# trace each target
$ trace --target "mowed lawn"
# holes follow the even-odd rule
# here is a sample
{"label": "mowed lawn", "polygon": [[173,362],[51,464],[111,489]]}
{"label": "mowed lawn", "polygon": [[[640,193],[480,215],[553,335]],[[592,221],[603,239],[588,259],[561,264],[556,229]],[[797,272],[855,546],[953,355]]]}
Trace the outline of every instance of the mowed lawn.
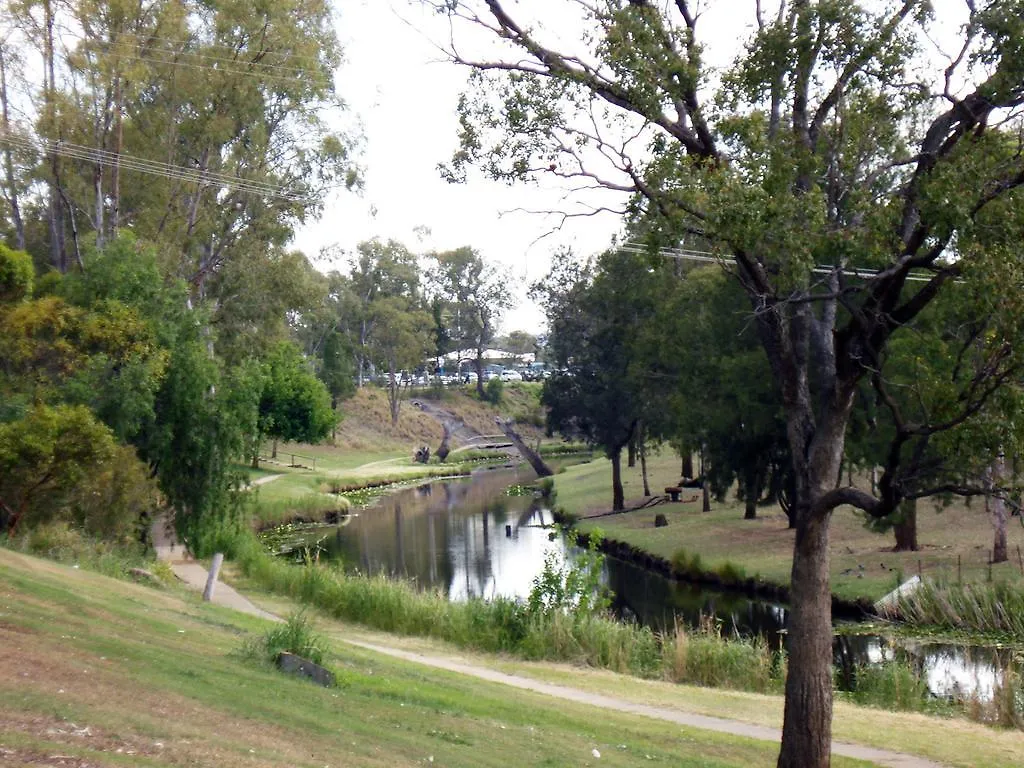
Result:
{"label": "mowed lawn", "polygon": [[[926,576],[955,580],[959,577],[966,581],[986,581],[989,576],[989,552],[993,542],[993,532],[982,501],[976,499],[969,505],[961,500],[938,510],[932,501],[923,500],[918,503],[918,535],[920,552],[893,553],[893,533],[875,533],[864,526],[864,516],[847,506],[834,511],[831,526],[831,567],[833,592],[841,597],[877,599],[896,586],[898,578],[908,578],[920,571]],[[712,512],[702,514],[700,500],[658,505],[653,509],[580,521],[582,531],[600,527],[608,538],[620,540],[669,560],[680,550],[700,555],[705,568],[715,569],[728,562],[743,568],[747,576],[758,575],[772,583],[789,584],[793,532],[787,529],[787,520],[779,507],[759,508],[757,521],[743,520],[743,506],[732,493],[725,503],[712,502]],[[572,467],[555,476],[556,505],[575,515],[593,514],[611,509],[611,468],[608,459],[596,459],[591,463]],[[1018,547],[1024,551],[1024,531],[1019,518],[1010,518],[1007,531],[1010,561],[991,567],[993,580],[1022,581]],[[657,495],[679,482],[680,458],[666,451],[649,459],[650,490]],[[634,468],[623,467],[624,488],[627,501],[643,496],[639,464]],[[664,512],[670,525],[664,528],[654,528],[654,516]],[[683,500],[694,498],[699,491],[684,491]]]}
{"label": "mowed lawn", "polygon": [[[0,762],[4,765],[176,766],[180,765],[253,766],[586,766],[773,766],[777,749],[772,744],[679,727],[669,723],[614,713],[398,661],[335,641],[328,661],[340,678],[338,688],[323,689],[247,659],[239,651],[245,639],[265,630],[266,622],[199,602],[193,597],[117,581],[0,549]],[[845,767],[864,764],[837,758],[832,764]]]}

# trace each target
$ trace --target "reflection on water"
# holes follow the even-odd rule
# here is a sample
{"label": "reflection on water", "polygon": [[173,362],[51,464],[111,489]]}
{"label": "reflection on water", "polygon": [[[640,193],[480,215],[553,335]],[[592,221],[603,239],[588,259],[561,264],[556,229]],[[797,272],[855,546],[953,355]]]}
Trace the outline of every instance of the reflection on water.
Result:
{"label": "reflection on water", "polygon": [[[568,551],[561,538],[550,539],[550,514],[530,496],[507,496],[508,486],[533,482],[537,476],[526,467],[479,471],[470,478],[426,483],[382,497],[374,506],[358,511],[340,526],[321,528],[310,534],[310,544],[318,540],[322,557],[340,558],[345,566],[365,573],[393,575],[410,579],[423,586],[443,590],[452,600],[494,596],[527,597],[549,551],[564,560]],[[670,580],[615,558],[607,558],[604,578],[614,594],[613,609],[621,616],[661,630],[672,629],[677,622],[693,628],[712,620],[725,635],[762,636],[773,650],[785,646],[786,606]],[[991,698],[1000,673],[1012,660],[1006,651],[901,640],[897,643],[878,636],[841,635],[834,640],[834,655],[841,687],[849,687],[854,667],[897,659],[915,665],[935,696]]]}
{"label": "reflection on water", "polygon": [[393,575],[408,578],[423,586],[441,589],[455,601],[471,596],[489,598],[496,596],[527,597],[534,578],[543,568],[545,552],[553,550],[564,556],[561,540],[549,541],[549,531],[541,527],[551,523],[551,515],[530,496],[508,496],[505,491],[510,485],[533,482],[537,477],[528,467],[513,469],[481,470],[468,479],[430,482],[383,497],[374,506],[359,511],[346,526],[338,527],[320,542],[323,556],[338,558],[365,573]]}

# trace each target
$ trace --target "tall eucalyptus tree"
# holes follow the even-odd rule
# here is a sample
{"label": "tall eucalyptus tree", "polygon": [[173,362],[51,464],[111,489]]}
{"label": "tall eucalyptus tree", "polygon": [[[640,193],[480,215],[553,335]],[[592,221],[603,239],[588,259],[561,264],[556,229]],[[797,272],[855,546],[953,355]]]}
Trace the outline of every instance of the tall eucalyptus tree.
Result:
{"label": "tall eucalyptus tree", "polygon": [[[1024,92],[1024,1],[992,0],[965,3],[962,27],[948,57],[936,62],[929,29],[934,18],[931,2],[907,0],[872,3],[843,0],[780,0],[771,12],[759,0],[749,9],[752,33],[730,68],[715,73],[708,64],[695,0],[568,0],[529,5],[498,0],[437,0],[431,4],[455,22],[451,59],[472,69],[470,89],[460,103],[461,145],[448,172],[456,179],[476,164],[493,177],[518,182],[550,174],[632,195],[632,211],[662,224],[650,236],[651,245],[671,244],[684,232],[709,241],[747,293],[762,345],[782,398],[795,487],[791,619],[785,719],[779,765],[817,768],[829,765],[832,706],[828,523],[835,508],[849,504],[877,517],[889,515],[904,499],[943,491],[976,492],[976,483],[948,482],[912,490],[903,480],[916,474],[914,443],[937,440],[981,414],[1002,386],[1020,375],[1023,325],[1016,298],[1023,284],[1012,240],[1020,241],[1024,142],[1005,142],[1001,127],[1017,135]],[[1004,300],[1005,311],[990,320],[990,333],[960,341],[970,372],[952,382],[960,394],[923,423],[902,418],[879,364],[888,346],[956,279],[989,289],[978,301]],[[876,493],[836,483],[847,429],[861,381],[869,381],[896,424]],[[491,40],[477,57],[472,50],[482,31]]]}

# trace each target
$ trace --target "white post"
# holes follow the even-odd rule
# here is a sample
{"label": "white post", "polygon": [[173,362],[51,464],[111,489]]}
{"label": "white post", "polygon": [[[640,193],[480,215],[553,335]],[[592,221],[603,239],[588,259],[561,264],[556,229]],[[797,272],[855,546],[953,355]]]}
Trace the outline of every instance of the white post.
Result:
{"label": "white post", "polygon": [[205,588],[203,594],[203,600],[208,602],[212,600],[220,569],[223,562],[223,554],[218,552],[213,557]]}

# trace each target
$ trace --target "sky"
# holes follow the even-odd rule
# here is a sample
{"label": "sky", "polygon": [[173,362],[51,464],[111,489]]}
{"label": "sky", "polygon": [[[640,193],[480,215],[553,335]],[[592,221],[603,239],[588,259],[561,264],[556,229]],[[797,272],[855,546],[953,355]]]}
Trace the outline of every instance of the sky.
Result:
{"label": "sky", "polygon": [[[336,76],[337,90],[347,103],[350,115],[359,119],[363,136],[360,164],[364,167],[364,189],[360,194],[339,190],[326,201],[323,217],[299,231],[294,245],[312,256],[332,245],[351,252],[359,242],[376,237],[399,240],[415,252],[446,250],[468,245],[508,271],[510,289],[519,305],[506,315],[502,330],[540,331],[544,324],[543,313],[525,296],[528,285],[546,275],[552,252],[569,245],[579,257],[601,252],[621,230],[621,218],[611,213],[568,220],[556,230],[556,218],[526,211],[566,210],[565,191],[552,177],[535,186],[507,186],[471,173],[466,184],[450,184],[442,179],[437,164],[449,161],[457,144],[456,104],[469,72],[445,60],[435,43],[448,39],[447,21],[406,0],[336,0],[337,32],[347,60]],[[720,56],[711,64],[723,67],[753,27],[752,2],[741,0],[708,0],[698,31],[710,55]],[[962,6],[960,0],[935,0],[937,18],[955,28]],[[625,197],[603,193],[599,203],[621,208]],[[320,269],[347,268],[343,263],[318,263]],[[546,12],[556,7],[549,1],[539,0]]]}
{"label": "sky", "polygon": [[542,312],[526,299],[526,286],[547,274],[551,252],[567,245],[583,256],[602,251],[620,228],[619,217],[609,214],[568,221],[560,230],[546,236],[558,222],[550,217],[516,210],[564,210],[563,190],[548,183],[541,187],[510,187],[472,174],[466,184],[450,184],[441,178],[437,165],[449,161],[457,145],[456,105],[469,71],[445,61],[430,39],[444,39],[448,27],[415,5],[399,0],[338,0],[338,32],[347,60],[336,80],[338,92],[361,121],[365,140],[360,161],[365,169],[363,194],[338,191],[326,204],[323,218],[299,232],[295,245],[310,255],[334,243],[351,252],[358,242],[374,237],[398,239],[415,252],[453,249],[467,244],[477,249],[484,258],[506,267],[519,307],[507,313],[502,330],[539,331],[544,323]]}

